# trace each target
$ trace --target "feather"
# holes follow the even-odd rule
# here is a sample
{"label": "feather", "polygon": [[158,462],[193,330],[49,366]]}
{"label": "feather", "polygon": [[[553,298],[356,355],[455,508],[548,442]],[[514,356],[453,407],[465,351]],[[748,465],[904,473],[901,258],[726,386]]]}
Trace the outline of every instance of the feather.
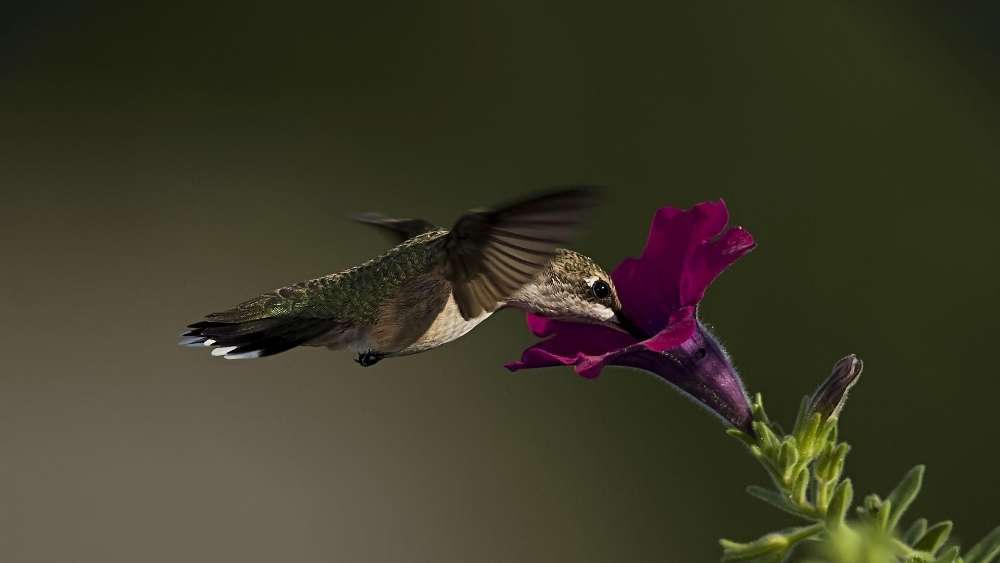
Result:
{"label": "feather", "polygon": [[446,276],[453,285],[453,295],[463,317],[467,320],[476,317],[484,311],[493,311],[500,303],[513,294],[545,267],[559,246],[569,242],[583,218],[584,212],[594,205],[596,197],[593,188],[577,187],[550,192],[513,203],[495,210],[476,210],[468,212],[458,220],[446,238],[447,266]]}

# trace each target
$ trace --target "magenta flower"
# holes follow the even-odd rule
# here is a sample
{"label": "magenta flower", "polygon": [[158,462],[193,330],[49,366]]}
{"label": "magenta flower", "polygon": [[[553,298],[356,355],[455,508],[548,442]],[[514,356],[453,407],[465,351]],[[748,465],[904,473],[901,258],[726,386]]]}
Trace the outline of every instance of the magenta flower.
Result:
{"label": "magenta flower", "polygon": [[699,203],[687,211],[664,206],[654,216],[645,247],[639,258],[626,258],[610,273],[622,304],[621,318],[628,327],[629,334],[607,326],[560,321],[528,314],[528,326],[533,333],[546,339],[525,350],[520,361],[506,364],[510,370],[571,364],[579,375],[589,378],[598,376],[605,364],[638,368],[655,373],[736,427],[750,433],[751,410],[745,389],[727,354],[698,318],[697,307],[709,285],[724,269],[754,248],[755,243],[750,233],[739,227],[727,228],[728,212],[724,201]]}

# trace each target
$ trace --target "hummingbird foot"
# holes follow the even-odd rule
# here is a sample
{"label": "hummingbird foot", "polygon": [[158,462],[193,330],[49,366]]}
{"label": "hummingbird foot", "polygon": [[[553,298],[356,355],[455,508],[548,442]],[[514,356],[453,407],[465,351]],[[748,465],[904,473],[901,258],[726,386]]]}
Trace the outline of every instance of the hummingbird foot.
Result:
{"label": "hummingbird foot", "polygon": [[373,365],[385,357],[385,355],[371,350],[359,354],[355,361],[363,367],[368,367]]}

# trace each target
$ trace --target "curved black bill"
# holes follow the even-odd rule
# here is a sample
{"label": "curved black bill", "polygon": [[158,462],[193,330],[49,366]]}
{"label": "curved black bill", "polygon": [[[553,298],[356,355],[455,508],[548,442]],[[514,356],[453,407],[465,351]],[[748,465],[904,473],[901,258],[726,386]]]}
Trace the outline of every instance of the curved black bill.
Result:
{"label": "curved black bill", "polygon": [[648,335],[630,320],[620,309],[615,312],[615,319],[620,328],[622,329],[638,340],[642,341],[648,338]]}

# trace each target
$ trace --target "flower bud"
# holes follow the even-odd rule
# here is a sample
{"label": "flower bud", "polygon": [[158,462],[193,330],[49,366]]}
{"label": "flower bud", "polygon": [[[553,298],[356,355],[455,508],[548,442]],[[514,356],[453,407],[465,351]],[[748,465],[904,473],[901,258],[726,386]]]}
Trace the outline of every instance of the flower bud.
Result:
{"label": "flower bud", "polygon": [[863,362],[856,356],[852,354],[836,362],[830,375],[814,392],[809,403],[808,413],[819,413],[825,419],[839,416],[846,402],[849,390],[856,384],[862,374]]}

